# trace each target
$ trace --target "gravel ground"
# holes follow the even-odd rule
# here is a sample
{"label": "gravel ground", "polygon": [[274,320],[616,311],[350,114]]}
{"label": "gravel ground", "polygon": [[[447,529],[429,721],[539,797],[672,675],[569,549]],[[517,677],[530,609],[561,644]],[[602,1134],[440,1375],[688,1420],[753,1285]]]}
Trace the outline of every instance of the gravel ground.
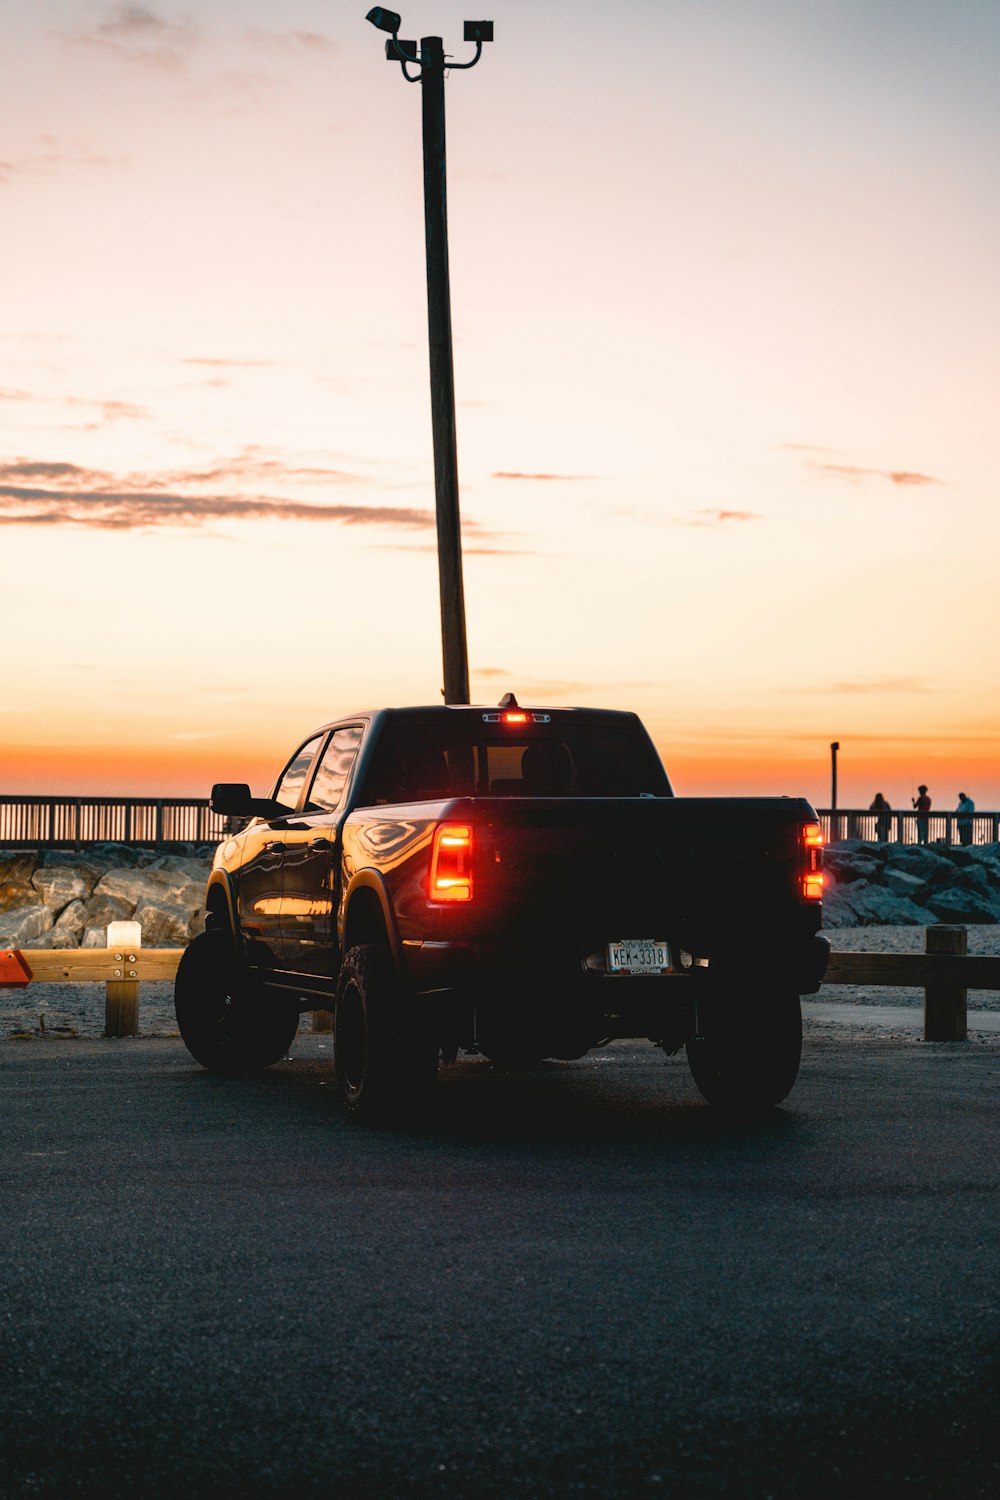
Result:
{"label": "gravel ground", "polygon": [[[17,1036],[100,1037],[104,1026],[105,986],[101,983],[35,984],[23,990],[0,990],[0,1039]],[[836,929],[828,933],[835,951],[902,952],[924,951],[925,930],[917,927],[865,927]],[[817,998],[827,1005],[906,1008],[918,1011],[923,1005],[923,990],[870,986],[825,986]],[[140,1029],[143,1036],[176,1036],[171,982],[142,984],[140,1002]],[[967,929],[969,954],[1000,954],[1000,924],[971,926]],[[969,991],[970,1010],[1000,1012],[1000,991]],[[311,1030],[311,1016],[303,1017],[299,1029]],[[808,1025],[811,1030],[829,1024],[810,1019]]]}

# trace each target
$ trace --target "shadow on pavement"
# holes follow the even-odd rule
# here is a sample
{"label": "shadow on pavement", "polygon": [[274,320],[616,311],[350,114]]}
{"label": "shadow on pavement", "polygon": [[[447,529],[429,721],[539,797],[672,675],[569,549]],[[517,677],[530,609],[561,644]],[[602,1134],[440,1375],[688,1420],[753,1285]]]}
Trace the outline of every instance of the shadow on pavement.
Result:
{"label": "shadow on pavement", "polygon": [[795,1130],[794,1091],[788,1105],[748,1117],[731,1116],[705,1105],[693,1087],[682,1059],[667,1059],[652,1049],[637,1069],[634,1058],[594,1055],[577,1062],[547,1062],[532,1068],[501,1067],[479,1057],[458,1062],[440,1069],[437,1087],[427,1107],[411,1117],[374,1125],[361,1124],[349,1118],[339,1095],[331,1060],[295,1059],[254,1078],[222,1079],[193,1068],[184,1080],[204,1088],[206,1098],[259,1100],[262,1107],[299,1116],[298,1124],[347,1130],[387,1141],[393,1138],[409,1141],[584,1147],[673,1147],[682,1142],[739,1142],[783,1139]]}

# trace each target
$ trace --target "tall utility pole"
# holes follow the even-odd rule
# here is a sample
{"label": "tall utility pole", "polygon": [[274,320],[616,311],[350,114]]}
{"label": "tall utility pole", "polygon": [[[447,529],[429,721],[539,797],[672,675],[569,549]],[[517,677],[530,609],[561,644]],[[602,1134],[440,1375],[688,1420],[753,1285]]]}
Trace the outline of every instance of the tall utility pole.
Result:
{"label": "tall utility pole", "polygon": [[[445,703],[466,704],[470,700],[462,559],[447,223],[445,97],[446,58],[441,37],[423,37],[418,48],[414,41],[399,41],[400,16],[376,6],[366,18],[379,29],[391,34],[385,48],[387,60],[399,63],[405,78],[422,86],[423,167],[431,400]],[[447,62],[447,69],[467,69],[478,63],[484,42],[493,41],[493,22],[465,22],[464,39],[476,43],[475,56],[467,63]]]}
{"label": "tall utility pole", "polygon": [[831,754],[831,812],[835,813],[837,809],[837,757],[840,746],[839,742],[832,742],[830,746]]}

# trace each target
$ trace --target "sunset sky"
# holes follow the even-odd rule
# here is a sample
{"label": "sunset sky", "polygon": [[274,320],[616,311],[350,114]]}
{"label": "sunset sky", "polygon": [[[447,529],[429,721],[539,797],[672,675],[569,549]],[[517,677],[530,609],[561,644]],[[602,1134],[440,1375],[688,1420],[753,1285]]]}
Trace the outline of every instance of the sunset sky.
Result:
{"label": "sunset sky", "polygon": [[[481,13],[448,0],[416,0],[403,10],[403,36],[436,35],[463,62],[462,19],[491,14],[497,35],[478,66],[447,81],[452,294],[472,698],[636,708],[648,724],[680,793],[787,792],[829,803],[829,741],[840,740],[840,805],[867,805],[877,789],[904,807],[921,780],[942,809],[968,789],[980,807],[1000,808],[998,397],[1000,390],[1000,5],[993,0],[500,0]],[[440,701],[441,667],[426,339],[419,89],[386,62],[364,0],[6,1],[0,152],[4,271],[0,328],[0,502],[5,660],[0,716],[0,791],[206,793],[212,780],[248,780],[261,791],[309,728],[356,707]]]}

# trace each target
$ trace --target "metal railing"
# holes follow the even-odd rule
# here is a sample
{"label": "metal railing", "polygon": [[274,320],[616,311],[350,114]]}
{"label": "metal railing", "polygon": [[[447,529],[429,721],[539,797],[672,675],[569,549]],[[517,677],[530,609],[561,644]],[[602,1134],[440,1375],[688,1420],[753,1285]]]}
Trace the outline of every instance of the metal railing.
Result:
{"label": "metal railing", "polygon": [[[0,794],[0,848],[79,848],[92,843],[117,842],[154,846],[175,843],[218,843],[230,830],[228,819],[211,813],[207,799],[60,796]],[[826,842],[855,839],[869,842],[975,844],[1000,843],[1000,811],[984,811],[965,816],[952,811],[921,815],[911,810],[895,810],[882,814],[865,809],[818,810]],[[921,827],[921,816],[926,820],[926,835]]]}
{"label": "metal railing", "polygon": [[207,799],[19,795],[0,794],[0,848],[78,848],[95,843],[114,842],[152,846],[180,843],[218,843],[228,832],[228,820],[211,812]]}
{"label": "metal railing", "polygon": [[916,844],[921,843],[971,844],[980,845],[1000,842],[1000,811],[978,811],[972,814],[962,814],[952,811],[921,814],[909,809],[878,813],[865,809],[819,809],[818,813],[826,842],[834,843],[849,839],[871,842]]}

